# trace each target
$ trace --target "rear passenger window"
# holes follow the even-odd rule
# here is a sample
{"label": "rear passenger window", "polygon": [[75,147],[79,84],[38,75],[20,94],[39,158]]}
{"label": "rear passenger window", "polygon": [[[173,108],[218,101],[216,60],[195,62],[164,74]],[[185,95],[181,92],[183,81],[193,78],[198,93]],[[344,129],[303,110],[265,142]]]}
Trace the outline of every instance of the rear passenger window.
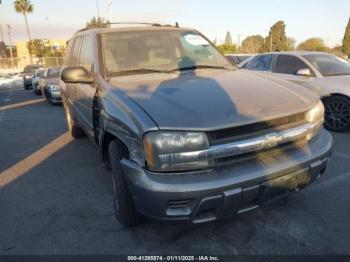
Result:
{"label": "rear passenger window", "polygon": [[253,58],[249,61],[245,68],[250,70],[261,71],[269,71],[271,70],[272,56],[273,55],[261,55]]}
{"label": "rear passenger window", "polygon": [[85,36],[82,41],[81,49],[79,59],[79,65],[84,67],[89,71],[91,71],[93,62],[93,47],[92,40],[90,36]]}
{"label": "rear passenger window", "polygon": [[279,55],[276,62],[276,70],[275,68],[276,73],[286,74],[295,75],[297,72],[298,71],[302,69],[307,69],[309,68],[302,60],[297,57],[289,55]]}
{"label": "rear passenger window", "polygon": [[74,46],[72,47],[72,51],[70,59],[70,66],[76,66],[78,65],[78,61],[79,49],[81,41],[81,37],[77,37],[74,43]]}

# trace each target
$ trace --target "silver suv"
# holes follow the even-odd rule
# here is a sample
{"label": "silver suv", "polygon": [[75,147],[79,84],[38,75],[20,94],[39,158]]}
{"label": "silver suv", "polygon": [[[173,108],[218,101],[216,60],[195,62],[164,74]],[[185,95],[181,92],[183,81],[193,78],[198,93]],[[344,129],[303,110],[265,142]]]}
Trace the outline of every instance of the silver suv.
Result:
{"label": "silver suv", "polygon": [[165,221],[188,221],[194,223],[201,223],[232,216],[255,208],[277,197],[303,188],[314,181],[325,172],[332,148],[332,136],[322,128],[324,117],[324,108],[318,97],[311,92],[297,85],[282,81],[278,82],[235,69],[227,59],[197,30],[154,24],[135,27],[120,27],[83,30],[75,34],[70,41],[61,75],[60,87],[70,134],[76,138],[87,135],[99,150],[103,161],[111,172],[114,195],[114,206],[117,219],[126,226],[134,226],[142,222],[144,217]]}

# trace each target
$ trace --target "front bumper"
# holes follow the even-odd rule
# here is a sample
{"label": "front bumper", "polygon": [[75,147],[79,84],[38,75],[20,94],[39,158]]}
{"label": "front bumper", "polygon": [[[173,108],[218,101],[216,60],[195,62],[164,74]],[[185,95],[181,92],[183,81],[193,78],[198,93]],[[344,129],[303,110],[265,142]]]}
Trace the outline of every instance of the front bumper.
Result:
{"label": "front bumper", "polygon": [[263,159],[257,159],[221,166],[205,171],[186,173],[159,174],[151,172],[142,168],[130,160],[122,160],[123,168],[132,197],[137,210],[142,214],[152,219],[167,221],[189,221],[195,223],[201,223],[232,216],[255,208],[270,200],[293,191],[303,188],[316,180],[326,169],[331,153],[333,141],[331,135],[323,129],[319,135],[302,147],[290,149],[272,157],[267,161]]}
{"label": "front bumper", "polygon": [[61,96],[61,92],[59,91],[49,91],[50,101],[54,103],[56,103],[54,102],[58,103],[62,102]]}
{"label": "front bumper", "polygon": [[32,86],[32,78],[23,78],[23,82],[24,86]]}

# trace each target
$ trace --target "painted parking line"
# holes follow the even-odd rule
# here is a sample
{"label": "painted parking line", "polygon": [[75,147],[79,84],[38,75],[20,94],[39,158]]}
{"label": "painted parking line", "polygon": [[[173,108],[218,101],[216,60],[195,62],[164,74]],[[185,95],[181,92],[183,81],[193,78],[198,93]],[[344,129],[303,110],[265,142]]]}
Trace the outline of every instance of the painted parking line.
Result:
{"label": "painted parking line", "polygon": [[0,112],[3,111],[11,109],[20,107],[34,104],[43,102],[46,100],[44,99],[35,99],[37,100],[33,100],[22,102],[17,103],[9,105],[1,106],[0,107]]}
{"label": "painted parking line", "polygon": [[41,148],[24,159],[18,162],[6,170],[0,173],[0,189],[5,186],[17,179],[50,157],[73,140],[69,133],[64,133],[64,134],[55,139],[45,146]]}

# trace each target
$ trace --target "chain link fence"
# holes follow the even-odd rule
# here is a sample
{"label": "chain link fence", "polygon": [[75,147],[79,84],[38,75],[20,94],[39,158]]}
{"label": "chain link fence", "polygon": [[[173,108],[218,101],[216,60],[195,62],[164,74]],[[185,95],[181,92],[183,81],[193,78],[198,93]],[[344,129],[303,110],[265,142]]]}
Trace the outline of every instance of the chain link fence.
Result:
{"label": "chain link fence", "polygon": [[[29,64],[31,64],[31,62],[29,58],[12,58],[14,59],[6,58],[0,58],[0,72],[2,73],[17,72],[22,72],[25,66]],[[39,58],[33,58],[33,64],[39,64],[43,66],[44,68],[51,67],[59,67],[63,65],[63,57],[43,57]]]}

